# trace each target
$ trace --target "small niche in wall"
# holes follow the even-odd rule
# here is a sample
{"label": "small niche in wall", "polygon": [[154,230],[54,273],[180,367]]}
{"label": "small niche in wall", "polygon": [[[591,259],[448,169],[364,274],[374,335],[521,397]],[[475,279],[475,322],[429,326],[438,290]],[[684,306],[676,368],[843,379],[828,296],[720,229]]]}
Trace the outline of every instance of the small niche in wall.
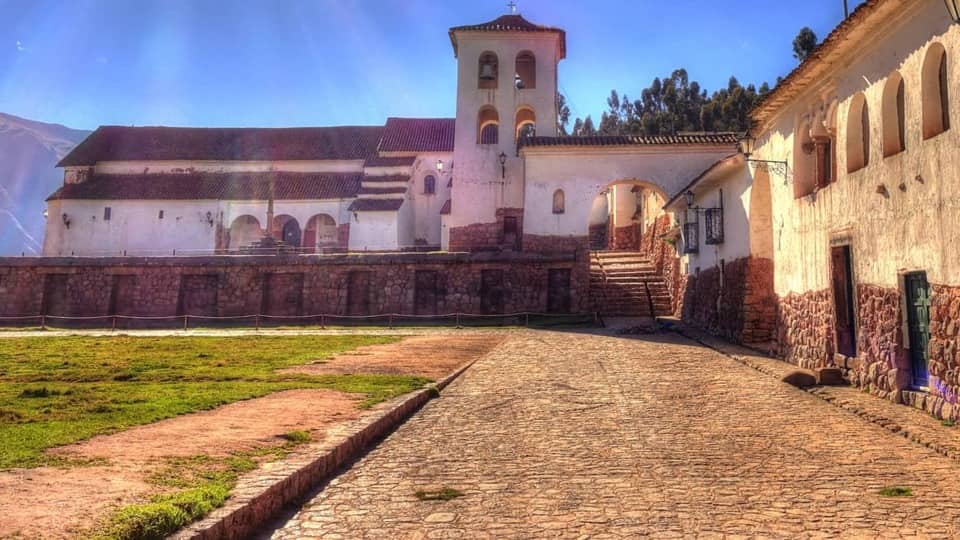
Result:
{"label": "small niche in wall", "polygon": [[164,219],[164,210],[159,210],[158,217],[160,220]]}
{"label": "small niche in wall", "polygon": [[104,207],[104,211],[103,218],[104,221],[108,221],[111,219],[112,215],[112,208],[110,207]]}

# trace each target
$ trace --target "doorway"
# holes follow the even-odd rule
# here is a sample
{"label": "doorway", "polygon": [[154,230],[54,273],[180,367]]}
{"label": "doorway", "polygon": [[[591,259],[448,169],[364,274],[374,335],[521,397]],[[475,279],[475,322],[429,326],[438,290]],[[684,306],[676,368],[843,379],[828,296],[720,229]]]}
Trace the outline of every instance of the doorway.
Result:
{"label": "doorway", "polygon": [[913,387],[927,388],[929,380],[928,357],[928,347],[930,335],[929,323],[930,301],[930,289],[925,272],[919,272],[904,275],[904,285],[906,293],[906,307],[909,338],[909,347]]}
{"label": "doorway", "polygon": [[857,352],[856,347],[856,332],[852,262],[850,244],[831,247],[832,279],[832,284],[834,300],[835,326],[838,353],[848,357],[855,357]]}
{"label": "doorway", "polygon": [[505,249],[512,250],[519,250],[519,218],[512,216],[505,216],[503,219],[503,235],[502,244]]}
{"label": "doorway", "polygon": [[301,243],[301,233],[298,222],[294,219],[290,219],[285,222],[282,228],[282,241],[286,244],[293,247],[300,247]]}

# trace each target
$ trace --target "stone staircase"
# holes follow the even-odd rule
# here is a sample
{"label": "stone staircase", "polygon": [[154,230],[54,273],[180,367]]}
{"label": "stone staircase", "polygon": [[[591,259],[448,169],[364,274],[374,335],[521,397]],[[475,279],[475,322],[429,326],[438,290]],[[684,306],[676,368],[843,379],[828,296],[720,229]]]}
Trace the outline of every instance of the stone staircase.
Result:
{"label": "stone staircase", "polygon": [[592,251],[591,256],[590,277],[591,295],[600,312],[606,316],[641,317],[672,316],[672,301],[663,277],[657,273],[653,263],[640,253],[624,251]]}

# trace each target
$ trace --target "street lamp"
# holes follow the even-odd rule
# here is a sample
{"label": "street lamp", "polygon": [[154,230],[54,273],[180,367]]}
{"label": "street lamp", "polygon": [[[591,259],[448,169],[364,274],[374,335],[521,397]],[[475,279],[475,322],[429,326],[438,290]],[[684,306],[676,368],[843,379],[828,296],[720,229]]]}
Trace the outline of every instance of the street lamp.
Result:
{"label": "street lamp", "polygon": [[747,162],[753,164],[756,168],[769,171],[772,170],[776,173],[783,175],[786,179],[789,168],[787,161],[764,160],[750,159],[755,149],[756,140],[752,135],[749,127],[739,139],[738,144],[738,149],[744,156]]}
{"label": "street lamp", "polygon": [[694,203],[695,195],[692,191],[688,190],[685,194],[686,203],[688,208],[692,208]]}
{"label": "street lamp", "polygon": [[505,179],[505,164],[507,159],[507,155],[505,153],[501,152],[498,157],[499,157],[499,162],[501,166],[502,175],[502,179]]}
{"label": "street lamp", "polygon": [[944,0],[945,4],[950,16],[954,23],[960,24],[960,0]]}
{"label": "street lamp", "polygon": [[444,168],[444,164],[441,160],[437,160],[435,165],[437,170],[438,174],[442,174]]}

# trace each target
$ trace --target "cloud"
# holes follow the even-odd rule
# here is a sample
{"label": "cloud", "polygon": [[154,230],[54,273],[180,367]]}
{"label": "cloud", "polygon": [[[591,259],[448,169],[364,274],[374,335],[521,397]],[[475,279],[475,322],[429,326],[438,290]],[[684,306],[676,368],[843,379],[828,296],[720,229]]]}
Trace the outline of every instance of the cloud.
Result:
{"label": "cloud", "polygon": [[19,40],[17,40],[16,43],[16,47],[18,51],[25,51],[26,49],[22,42]]}

